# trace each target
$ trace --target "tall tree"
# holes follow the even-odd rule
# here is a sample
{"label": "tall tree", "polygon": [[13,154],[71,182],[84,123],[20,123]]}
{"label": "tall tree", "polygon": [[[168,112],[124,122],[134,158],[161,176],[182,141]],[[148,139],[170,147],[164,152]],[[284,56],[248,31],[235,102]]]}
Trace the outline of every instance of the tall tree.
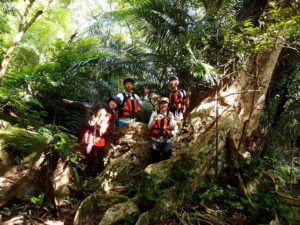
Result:
{"label": "tall tree", "polygon": [[54,0],[49,0],[45,6],[41,7],[39,7],[35,13],[33,11],[36,9],[32,6],[38,1],[34,0],[29,0],[29,1],[25,9],[23,14],[20,16],[20,20],[18,25],[18,29],[17,33],[13,39],[7,52],[3,60],[1,65],[0,76],[0,83],[4,76],[17,46],[20,42],[27,31],[35,22],[38,18],[40,16],[48,9]]}

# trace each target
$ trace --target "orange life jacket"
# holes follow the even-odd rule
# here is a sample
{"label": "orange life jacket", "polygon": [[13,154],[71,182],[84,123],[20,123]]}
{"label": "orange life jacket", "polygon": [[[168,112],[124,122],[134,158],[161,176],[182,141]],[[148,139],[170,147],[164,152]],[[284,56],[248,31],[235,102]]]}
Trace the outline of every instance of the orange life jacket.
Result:
{"label": "orange life jacket", "polygon": [[102,109],[98,110],[98,112],[92,115],[92,116],[88,123],[89,125],[89,130],[86,131],[82,140],[82,142],[88,145],[91,144],[96,146],[101,147],[105,146],[105,139],[103,136],[109,128],[110,122],[111,117],[112,119],[112,114],[108,113],[103,107]]}
{"label": "orange life jacket", "polygon": [[167,112],[167,116],[166,116],[162,114],[158,111],[157,110],[157,114],[163,116],[163,118],[160,117],[162,116],[159,116],[157,120],[153,125],[151,129],[151,135],[155,137],[161,136],[165,136],[172,137],[172,135],[170,121],[167,117],[169,115],[169,111]]}
{"label": "orange life jacket", "polygon": [[185,113],[186,107],[184,103],[185,94],[184,93],[182,90],[177,90],[173,92],[171,90],[169,93],[169,110],[174,113],[176,110],[180,110],[181,112]]}
{"label": "orange life jacket", "polygon": [[[124,99],[121,105],[120,114],[119,116],[122,117],[127,117],[136,118],[138,116],[138,112],[139,108],[138,103],[135,97],[135,94],[133,93],[129,95],[128,98],[123,92]],[[132,94],[133,98],[134,99],[130,99],[130,97]]]}

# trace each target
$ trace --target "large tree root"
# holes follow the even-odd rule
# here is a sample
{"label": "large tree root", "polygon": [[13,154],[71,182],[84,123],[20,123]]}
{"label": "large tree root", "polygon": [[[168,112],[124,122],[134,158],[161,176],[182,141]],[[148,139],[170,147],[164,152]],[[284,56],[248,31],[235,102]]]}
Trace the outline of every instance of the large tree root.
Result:
{"label": "large tree root", "polygon": [[124,202],[128,200],[129,200],[129,198],[124,196],[118,195],[110,195],[96,194],[92,194],[87,198],[83,201],[78,209],[73,222],[73,225],[79,225],[88,224],[89,219],[96,216],[98,220],[99,221],[100,221],[104,214],[108,209],[112,207],[116,204]]}
{"label": "large tree root", "polygon": [[[0,206],[2,206],[9,202],[17,199],[22,200],[31,195],[36,195],[41,193],[45,193],[45,201],[51,204],[55,207],[54,195],[53,192],[52,177],[53,165],[57,165],[56,164],[58,157],[58,153],[49,151],[41,154],[37,161],[34,163],[27,173],[3,192],[0,197]],[[54,213],[56,210],[54,207]]]}

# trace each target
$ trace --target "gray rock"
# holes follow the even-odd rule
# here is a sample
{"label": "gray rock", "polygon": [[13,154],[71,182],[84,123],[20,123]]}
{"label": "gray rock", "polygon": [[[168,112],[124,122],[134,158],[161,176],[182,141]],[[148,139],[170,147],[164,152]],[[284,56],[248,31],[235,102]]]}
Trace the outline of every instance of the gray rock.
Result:
{"label": "gray rock", "polygon": [[110,195],[96,194],[92,194],[83,201],[78,209],[73,222],[73,225],[80,225],[87,224],[87,222],[86,222],[88,218],[96,214],[98,219],[99,217],[99,222],[101,219],[101,215],[103,215],[107,209],[108,209],[116,204],[128,201],[130,199],[126,197],[119,195]]}
{"label": "gray rock", "polygon": [[104,215],[99,225],[115,225],[119,224],[124,220],[127,218],[136,219],[140,213],[140,212],[136,204],[131,201],[128,201],[123,203],[117,204],[107,210]]}

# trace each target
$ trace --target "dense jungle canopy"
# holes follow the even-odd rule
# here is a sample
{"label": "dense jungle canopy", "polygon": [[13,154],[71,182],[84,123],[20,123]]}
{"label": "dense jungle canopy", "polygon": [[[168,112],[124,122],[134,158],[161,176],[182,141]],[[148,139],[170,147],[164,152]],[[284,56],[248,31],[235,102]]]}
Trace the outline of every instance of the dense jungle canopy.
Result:
{"label": "dense jungle canopy", "polygon": [[[139,225],[156,224],[300,224],[300,101],[300,0],[294,0],[65,0],[0,0],[0,224],[104,224],[135,224]],[[105,146],[104,168],[92,177],[88,177],[85,150],[81,139],[91,111],[77,105],[68,105],[61,99],[68,99],[96,104],[107,103],[108,98],[124,91],[123,81],[127,76],[135,79],[134,92],[142,97],[144,86],[150,89],[150,100],[145,109],[140,110],[138,121],[113,130],[114,146]],[[169,78],[172,74],[178,76],[180,89],[192,89],[190,103],[184,123],[179,124],[172,138],[173,153],[170,159],[156,163],[152,163],[150,151],[151,145],[150,132],[147,125],[152,111],[159,108],[151,97],[153,92],[163,96],[169,88]]]}

